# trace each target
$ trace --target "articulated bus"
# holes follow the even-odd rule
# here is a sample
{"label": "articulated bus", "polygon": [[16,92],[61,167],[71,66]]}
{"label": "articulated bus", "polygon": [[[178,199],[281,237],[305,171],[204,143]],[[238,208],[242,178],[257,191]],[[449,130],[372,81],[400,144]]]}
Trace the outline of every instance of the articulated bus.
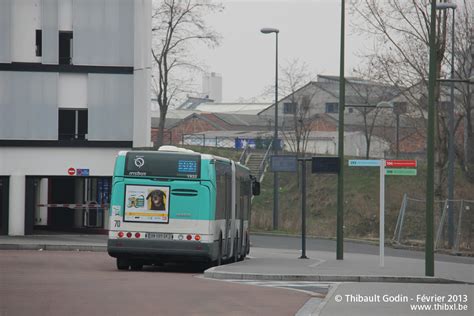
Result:
{"label": "articulated bus", "polygon": [[260,190],[259,183],[251,176],[248,168],[232,160],[172,146],[163,146],[157,151],[123,151],[118,154],[115,164],[110,205],[110,224],[107,250],[110,256],[115,257],[118,270],[140,270],[145,265],[163,264],[167,262],[196,261],[211,265],[219,265],[223,262],[243,260],[250,250],[249,224],[252,195],[258,195]]}

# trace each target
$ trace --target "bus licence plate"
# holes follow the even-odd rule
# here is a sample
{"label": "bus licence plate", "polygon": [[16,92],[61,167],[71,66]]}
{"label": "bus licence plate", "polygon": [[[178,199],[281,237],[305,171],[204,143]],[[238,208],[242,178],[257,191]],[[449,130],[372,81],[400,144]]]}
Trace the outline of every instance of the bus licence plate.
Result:
{"label": "bus licence plate", "polygon": [[159,239],[172,240],[173,238],[173,234],[169,233],[148,233],[148,239]]}

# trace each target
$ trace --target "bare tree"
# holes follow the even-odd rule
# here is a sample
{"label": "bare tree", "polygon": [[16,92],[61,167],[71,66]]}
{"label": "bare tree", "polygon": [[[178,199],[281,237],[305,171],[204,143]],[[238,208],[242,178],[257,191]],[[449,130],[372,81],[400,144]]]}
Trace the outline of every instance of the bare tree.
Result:
{"label": "bare tree", "polygon": [[[398,90],[391,85],[382,84],[376,81],[380,79],[371,66],[353,70],[361,80],[346,79],[346,83],[349,89],[345,93],[353,95],[347,97],[349,102],[352,101],[356,112],[362,117],[363,123],[363,131],[366,143],[366,151],[365,156],[369,159],[372,137],[378,121],[379,114],[386,114],[387,110],[376,106],[382,101],[389,101],[397,94]],[[384,124],[393,116],[388,117],[385,115]],[[350,108],[351,104],[349,103],[345,105]]]}
{"label": "bare tree", "polygon": [[212,47],[219,44],[220,37],[204,22],[204,16],[209,13],[222,10],[223,6],[210,0],[163,0],[154,2],[153,23],[153,42],[152,53],[154,64],[153,86],[160,109],[160,116],[157,147],[163,143],[163,134],[167,112],[171,104],[182,94],[190,91],[188,77],[184,81],[182,76],[189,71],[194,70],[199,67],[192,59],[192,43],[202,43]]}
{"label": "bare tree", "polygon": [[297,59],[293,59],[280,69],[281,75],[279,94],[285,97],[283,105],[283,112],[287,114],[282,118],[282,127],[283,135],[292,152],[296,152],[297,156],[303,156],[305,155],[313,120],[310,109],[312,100],[316,92],[311,89],[301,89],[312,82],[313,76],[308,69],[308,64]]}
{"label": "bare tree", "polygon": [[[430,0],[389,0],[385,1],[367,0],[362,0],[350,8],[357,22],[353,25],[355,29],[364,34],[374,36],[374,50],[367,56],[374,59],[372,66],[378,70],[388,82],[400,88],[406,99],[417,111],[419,116],[426,118],[429,54],[428,55],[430,24]],[[437,131],[435,141],[435,157],[437,174],[436,189],[436,195],[443,195],[442,187],[446,177],[445,171],[447,162],[448,128],[446,110],[436,107],[436,125]],[[445,11],[437,11],[437,37],[436,44],[438,73],[443,76],[448,68],[445,59],[447,39],[449,35],[448,22],[448,15]],[[466,15],[472,10],[472,4],[464,1],[463,6],[459,6],[456,12],[457,16]],[[440,101],[440,88],[439,83],[436,88],[436,100]],[[412,87],[404,90],[404,86]]]}

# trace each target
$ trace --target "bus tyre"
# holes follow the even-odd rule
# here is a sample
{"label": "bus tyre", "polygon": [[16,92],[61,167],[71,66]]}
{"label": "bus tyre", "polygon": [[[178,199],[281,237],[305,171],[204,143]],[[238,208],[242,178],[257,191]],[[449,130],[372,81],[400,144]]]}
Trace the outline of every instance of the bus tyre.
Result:
{"label": "bus tyre", "polygon": [[117,269],[120,270],[129,270],[129,262],[126,260],[122,258],[117,258],[116,261]]}
{"label": "bus tyre", "polygon": [[223,263],[222,262],[223,246],[222,235],[219,236],[218,247],[218,255],[216,263],[217,266],[219,266]]}
{"label": "bus tyre", "polygon": [[248,234],[246,234],[246,249],[244,259],[246,255],[249,255],[250,251],[250,242]]}
{"label": "bus tyre", "polygon": [[131,270],[134,271],[141,271],[143,267],[143,265],[139,263],[132,263],[131,266]]}
{"label": "bus tyre", "polygon": [[237,262],[239,260],[240,252],[240,248],[237,246],[239,245],[238,240],[238,236],[237,234],[234,240],[233,258],[233,262]]}

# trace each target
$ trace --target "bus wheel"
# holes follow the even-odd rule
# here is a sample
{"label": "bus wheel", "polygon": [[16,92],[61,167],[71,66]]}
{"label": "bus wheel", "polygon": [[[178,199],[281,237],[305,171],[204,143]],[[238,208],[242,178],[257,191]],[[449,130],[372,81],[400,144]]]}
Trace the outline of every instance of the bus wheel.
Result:
{"label": "bus wheel", "polygon": [[237,234],[234,240],[234,246],[233,253],[234,251],[233,261],[236,262],[239,260],[240,252],[240,248],[238,246],[238,236]]}
{"label": "bus wheel", "polygon": [[116,261],[116,265],[118,270],[129,270],[129,264],[128,260],[121,258],[117,258]]}
{"label": "bus wheel", "polygon": [[248,234],[246,234],[246,249],[244,259],[246,255],[249,255],[250,251],[250,240]]}
{"label": "bus wheel", "polygon": [[139,263],[132,263],[131,266],[131,270],[134,271],[141,271],[143,267],[143,265]]}
{"label": "bus wheel", "polygon": [[218,247],[218,253],[217,262],[217,266],[220,266],[222,264],[222,260],[223,246],[222,235],[219,236]]}

